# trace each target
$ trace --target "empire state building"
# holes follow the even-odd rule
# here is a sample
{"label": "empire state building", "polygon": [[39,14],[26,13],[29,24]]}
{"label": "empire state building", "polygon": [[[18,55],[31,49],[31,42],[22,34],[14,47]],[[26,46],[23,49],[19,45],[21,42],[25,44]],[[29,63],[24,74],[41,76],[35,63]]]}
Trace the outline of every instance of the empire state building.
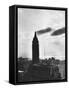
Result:
{"label": "empire state building", "polygon": [[32,60],[33,64],[35,64],[39,63],[39,43],[36,33],[36,31],[32,42]]}

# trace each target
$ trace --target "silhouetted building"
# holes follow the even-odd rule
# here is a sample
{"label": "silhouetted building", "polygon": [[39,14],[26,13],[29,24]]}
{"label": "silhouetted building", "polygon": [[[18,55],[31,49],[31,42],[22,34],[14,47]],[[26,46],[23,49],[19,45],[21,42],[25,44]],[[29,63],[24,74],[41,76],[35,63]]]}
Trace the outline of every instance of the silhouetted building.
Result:
{"label": "silhouetted building", "polygon": [[[32,63],[30,63],[28,68],[26,69],[26,73],[24,73],[24,75],[22,79],[23,79],[23,82],[32,81],[40,81],[44,80],[42,81],[47,80],[47,81],[50,80],[60,80],[61,79],[61,75],[60,75],[58,66],[54,66],[49,64],[50,63],[50,59],[49,61],[49,63],[47,59],[48,64],[47,62],[47,64],[41,63],[39,63],[39,44],[38,39],[36,33],[36,31],[32,42]],[[20,76],[21,78],[23,74],[22,72],[22,75],[18,74],[20,75],[19,78],[21,81]],[[53,59],[52,57],[51,61]]]}
{"label": "silhouetted building", "polygon": [[35,64],[39,62],[39,44],[38,39],[36,33],[36,31],[32,42],[32,62]]}

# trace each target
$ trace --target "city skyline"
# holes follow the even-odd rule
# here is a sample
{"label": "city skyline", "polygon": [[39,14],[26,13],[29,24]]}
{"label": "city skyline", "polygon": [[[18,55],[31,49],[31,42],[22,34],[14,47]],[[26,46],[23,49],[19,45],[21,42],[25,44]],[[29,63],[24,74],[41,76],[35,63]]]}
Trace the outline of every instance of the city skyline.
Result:
{"label": "city skyline", "polygon": [[65,12],[63,11],[47,10],[43,11],[45,10],[37,10],[31,9],[33,10],[27,9],[18,9],[18,57],[23,57],[32,58],[32,41],[34,36],[34,32],[37,31],[45,29],[49,27],[51,28],[51,31],[47,33],[41,35],[37,35],[39,42],[39,55],[40,53],[39,57],[44,59],[45,58],[53,57],[63,60],[65,59],[65,34],[63,34],[56,36],[51,36],[51,34],[57,29],[61,29],[59,28],[65,27]]}

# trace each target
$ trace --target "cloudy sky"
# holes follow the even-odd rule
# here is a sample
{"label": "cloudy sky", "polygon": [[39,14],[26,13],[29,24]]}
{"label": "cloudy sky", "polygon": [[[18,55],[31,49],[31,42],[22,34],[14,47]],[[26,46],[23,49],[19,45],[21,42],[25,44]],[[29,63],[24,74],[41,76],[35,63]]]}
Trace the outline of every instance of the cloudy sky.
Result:
{"label": "cloudy sky", "polygon": [[65,59],[65,11],[53,10],[47,10],[35,9],[31,9],[19,8],[18,11],[18,57],[23,57],[32,58],[32,41],[34,36],[34,32],[37,31],[37,35],[39,42],[39,57],[45,59],[43,58],[48,58],[53,56],[54,57],[62,60]]}

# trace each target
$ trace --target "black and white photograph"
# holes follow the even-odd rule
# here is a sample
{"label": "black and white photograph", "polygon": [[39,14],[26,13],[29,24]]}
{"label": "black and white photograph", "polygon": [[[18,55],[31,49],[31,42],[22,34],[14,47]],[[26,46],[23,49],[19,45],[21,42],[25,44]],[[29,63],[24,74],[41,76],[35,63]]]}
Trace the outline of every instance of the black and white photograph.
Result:
{"label": "black and white photograph", "polygon": [[65,23],[65,11],[63,10],[59,10],[37,9],[31,8],[33,9],[27,8],[18,8],[18,27],[18,48],[17,65],[17,75],[18,73],[17,81],[20,82],[25,82],[42,81],[60,81],[65,80],[65,58],[65,32],[66,28]]}
{"label": "black and white photograph", "polygon": [[68,36],[69,32],[68,27],[69,29],[69,22],[68,24],[69,18],[68,19],[69,13],[69,0],[45,0],[1,0],[0,11],[0,35],[0,73],[0,90],[7,90],[5,89],[12,90],[47,90],[69,90],[69,66],[69,55],[68,50],[69,52],[68,44],[69,44],[68,40],[69,38]]}

